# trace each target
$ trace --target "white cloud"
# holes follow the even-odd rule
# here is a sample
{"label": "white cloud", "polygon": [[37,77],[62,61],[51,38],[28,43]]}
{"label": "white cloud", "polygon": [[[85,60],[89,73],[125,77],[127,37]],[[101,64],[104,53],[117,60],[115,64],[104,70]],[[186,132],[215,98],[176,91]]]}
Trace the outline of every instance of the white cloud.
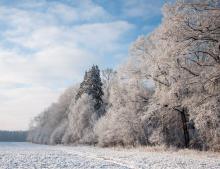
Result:
{"label": "white cloud", "polygon": [[78,42],[89,47],[95,48],[99,47],[98,48],[100,51],[105,50],[105,52],[112,51],[110,50],[115,50],[116,46],[120,48],[121,47],[117,42],[120,38],[123,33],[125,33],[134,28],[134,25],[129,24],[128,22],[122,21],[118,21],[109,23],[104,23],[88,24],[79,26],[73,29],[72,37],[78,39]]}
{"label": "white cloud", "polygon": [[[89,1],[83,1],[77,6],[68,6],[62,3],[51,3],[32,1],[36,4],[28,5],[28,0],[25,7],[21,5],[15,6],[0,6],[0,22],[8,28],[4,31],[0,31],[0,36],[4,38],[0,42],[0,129],[27,129],[28,121],[52,102],[56,101],[58,95],[65,86],[69,84],[69,81],[79,81],[82,77],[83,71],[93,64],[98,64],[102,62],[106,59],[104,54],[116,51],[124,46],[119,44],[120,37],[135,27],[125,21],[114,21],[106,23],[102,22],[97,22],[110,17],[110,16],[103,8],[94,4]],[[45,8],[44,12],[33,7],[35,7]],[[77,23],[83,20],[87,23]],[[25,8],[31,8],[36,10],[30,10]]]}

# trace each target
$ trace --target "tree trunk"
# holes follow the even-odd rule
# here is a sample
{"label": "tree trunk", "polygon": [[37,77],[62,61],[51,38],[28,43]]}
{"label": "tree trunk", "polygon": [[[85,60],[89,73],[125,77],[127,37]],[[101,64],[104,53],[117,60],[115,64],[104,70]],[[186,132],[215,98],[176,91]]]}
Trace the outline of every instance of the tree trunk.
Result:
{"label": "tree trunk", "polygon": [[189,146],[189,141],[190,141],[189,137],[189,133],[187,125],[187,118],[186,116],[187,110],[184,106],[183,108],[178,108],[180,109],[176,108],[173,109],[177,110],[180,114],[181,116],[182,126],[184,134],[185,147],[188,148]]}

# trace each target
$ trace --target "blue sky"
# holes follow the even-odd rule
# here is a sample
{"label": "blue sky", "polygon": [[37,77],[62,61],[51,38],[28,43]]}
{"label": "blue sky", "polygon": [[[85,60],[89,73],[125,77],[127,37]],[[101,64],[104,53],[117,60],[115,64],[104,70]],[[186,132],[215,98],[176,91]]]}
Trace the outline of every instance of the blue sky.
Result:
{"label": "blue sky", "polygon": [[147,34],[160,24],[162,16],[160,11],[164,0],[69,0],[1,0],[0,3],[0,129],[7,129],[12,130],[27,129],[29,121],[52,102],[56,101],[60,93],[67,87],[74,83],[80,82],[86,69],[95,64],[99,65],[101,69],[109,67],[115,68],[127,58],[129,47],[138,36]]}

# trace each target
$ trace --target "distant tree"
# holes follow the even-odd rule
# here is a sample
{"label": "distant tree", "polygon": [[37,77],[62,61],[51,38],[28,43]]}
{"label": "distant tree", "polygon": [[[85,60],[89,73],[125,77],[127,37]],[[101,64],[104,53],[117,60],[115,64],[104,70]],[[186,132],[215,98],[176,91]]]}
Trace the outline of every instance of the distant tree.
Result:
{"label": "distant tree", "polygon": [[80,85],[80,87],[76,96],[76,101],[84,94],[86,94],[91,95],[94,100],[95,100],[95,104],[94,106],[95,110],[98,110],[101,106],[103,102],[102,99],[103,93],[102,88],[102,84],[100,76],[100,71],[97,65],[95,66],[93,65],[91,69],[87,72],[85,74],[83,82]]}
{"label": "distant tree", "polygon": [[103,70],[102,70],[101,74],[103,85],[108,91],[109,89],[110,88],[112,84],[114,79],[115,79],[117,72],[112,69],[108,68]]}
{"label": "distant tree", "polygon": [[27,137],[27,131],[0,131],[0,142],[25,142]]}
{"label": "distant tree", "polygon": [[33,143],[52,144],[56,144],[61,143],[62,138],[65,133],[66,127],[67,129],[68,120],[69,106],[74,104],[75,102],[75,96],[79,85],[75,85],[68,88],[62,93],[57,102],[52,104],[44,111],[32,120],[28,134],[28,141],[35,142]]}
{"label": "distant tree", "polygon": [[106,109],[103,111],[107,111],[107,110],[111,105],[109,101],[110,97],[110,93],[111,89],[112,88],[117,76],[117,72],[112,69],[108,68],[101,71],[101,77],[103,85],[103,90],[104,94],[103,99],[103,109]]}

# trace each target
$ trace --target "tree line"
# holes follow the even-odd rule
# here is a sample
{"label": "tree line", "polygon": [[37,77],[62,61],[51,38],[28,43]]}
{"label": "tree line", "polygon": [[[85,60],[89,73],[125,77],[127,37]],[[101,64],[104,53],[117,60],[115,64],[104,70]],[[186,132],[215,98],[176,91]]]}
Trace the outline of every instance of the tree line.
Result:
{"label": "tree line", "polygon": [[107,69],[100,72],[98,66],[94,66],[85,74],[83,82],[79,85],[74,85],[66,90],[60,97],[58,101],[53,104],[33,120],[28,137],[29,141],[46,144],[93,144],[102,146],[129,145],[162,145],[180,147],[194,148],[204,150],[211,150],[220,151],[220,4],[218,0],[178,0],[174,3],[166,3],[163,8],[163,19],[161,24],[150,34],[146,36],[141,36],[135,41],[131,47],[128,59],[115,71],[111,69]]}
{"label": "tree line", "polygon": [[27,131],[2,131],[4,130],[0,131],[0,142],[25,142],[27,138]]}

